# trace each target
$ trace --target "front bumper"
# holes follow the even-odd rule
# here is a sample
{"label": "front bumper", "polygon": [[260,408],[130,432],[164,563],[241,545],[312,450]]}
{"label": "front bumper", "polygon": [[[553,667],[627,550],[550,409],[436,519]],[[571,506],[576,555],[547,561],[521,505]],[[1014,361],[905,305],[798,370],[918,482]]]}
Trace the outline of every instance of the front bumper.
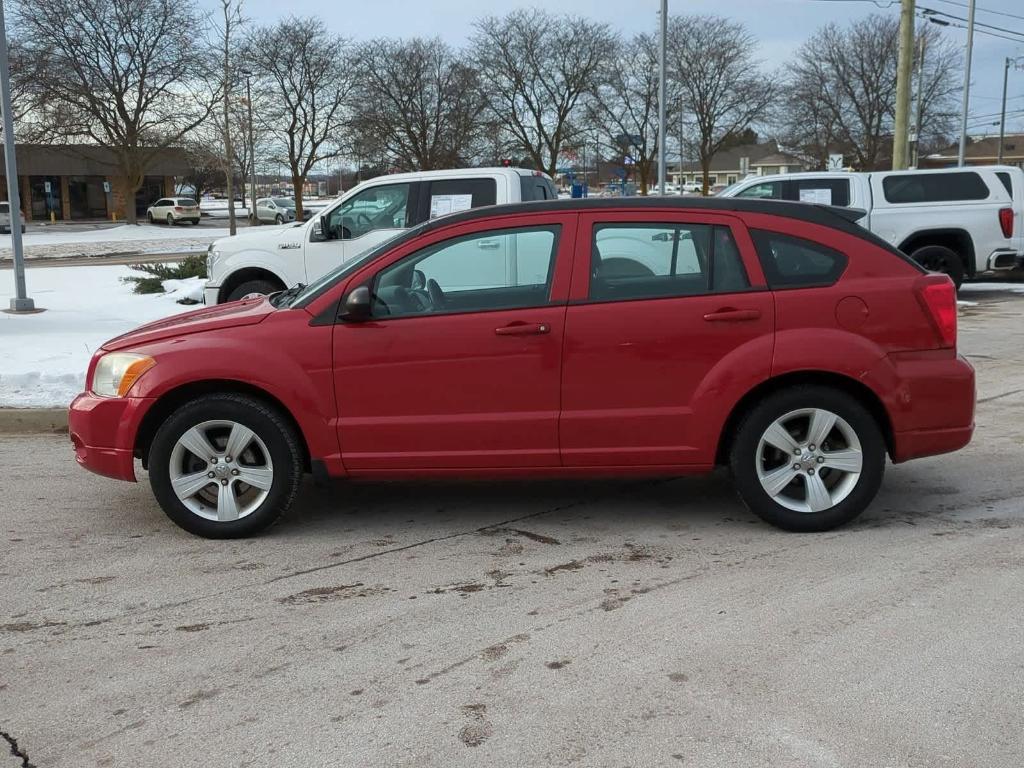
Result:
{"label": "front bumper", "polygon": [[71,404],[69,411],[69,435],[74,447],[76,460],[79,465],[97,474],[122,480],[135,481],[134,462],[134,444],[139,424],[154,399],[149,398],[103,398],[87,392],[78,395]]}
{"label": "front bumper", "polygon": [[210,286],[208,285],[204,287],[204,304],[208,306],[213,306],[219,303],[219,298],[220,286]]}

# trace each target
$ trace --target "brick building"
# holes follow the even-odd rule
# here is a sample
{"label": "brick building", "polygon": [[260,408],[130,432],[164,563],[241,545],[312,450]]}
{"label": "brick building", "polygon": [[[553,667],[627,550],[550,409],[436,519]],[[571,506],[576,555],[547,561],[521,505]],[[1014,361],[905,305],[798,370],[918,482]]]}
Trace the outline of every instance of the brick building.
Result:
{"label": "brick building", "polygon": [[[137,215],[142,216],[149,204],[161,197],[175,194],[176,179],[188,174],[189,166],[184,151],[178,147],[160,150],[146,175],[142,186],[132,201],[119,178],[113,150],[91,145],[44,145],[18,144],[16,150],[21,206],[27,221],[55,219],[60,220],[74,220],[126,218],[128,204],[134,205]],[[0,163],[0,199],[8,200],[6,172]]]}

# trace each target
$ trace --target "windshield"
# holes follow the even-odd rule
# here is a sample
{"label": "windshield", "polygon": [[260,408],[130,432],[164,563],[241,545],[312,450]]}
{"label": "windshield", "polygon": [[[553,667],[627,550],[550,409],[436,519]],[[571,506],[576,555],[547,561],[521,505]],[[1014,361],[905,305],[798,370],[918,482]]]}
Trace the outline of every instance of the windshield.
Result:
{"label": "windshield", "polygon": [[274,198],[273,201],[277,206],[288,208],[295,207],[294,199],[284,198]]}
{"label": "windshield", "polygon": [[321,294],[326,289],[343,279],[367,263],[388,250],[396,239],[407,236],[412,230],[407,230],[397,233],[377,246],[340,265],[306,286],[294,296],[287,306],[292,307],[302,306]]}

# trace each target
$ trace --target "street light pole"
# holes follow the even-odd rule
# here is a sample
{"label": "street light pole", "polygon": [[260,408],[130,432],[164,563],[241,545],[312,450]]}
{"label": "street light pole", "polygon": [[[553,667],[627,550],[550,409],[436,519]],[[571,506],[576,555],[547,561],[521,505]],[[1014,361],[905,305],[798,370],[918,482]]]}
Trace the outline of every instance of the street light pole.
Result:
{"label": "street light pole", "polygon": [[256,180],[255,147],[253,128],[253,116],[251,90],[251,73],[245,73],[246,79],[246,90],[248,114],[248,123],[247,128],[249,148],[250,171],[251,169],[250,184],[249,218],[251,224],[259,223],[256,214]]}
{"label": "street light pole", "polygon": [[1007,96],[1008,74],[1011,61],[1011,57],[1006,57],[1004,64],[1004,73],[1002,93],[1002,100],[998,149],[997,164],[1002,164],[1003,160],[1005,129],[1006,107]]}
{"label": "street light pole", "polygon": [[20,214],[20,202],[11,101],[10,77],[3,0],[0,0],[0,112],[2,112],[2,122],[6,177],[8,193],[9,218],[14,264],[15,288],[15,297],[10,300],[10,312],[31,312],[35,310],[35,303],[27,294]]}
{"label": "street light pole", "polygon": [[666,111],[666,68],[667,24],[668,5],[667,0],[661,0],[660,21],[659,76],[659,113],[658,160],[659,195],[664,196],[666,192],[666,136],[667,132]]}
{"label": "street light pole", "polygon": [[958,156],[958,167],[964,166],[966,146],[971,66],[972,60],[974,24],[976,0],[969,0],[967,31],[966,56],[965,60],[960,133]]}

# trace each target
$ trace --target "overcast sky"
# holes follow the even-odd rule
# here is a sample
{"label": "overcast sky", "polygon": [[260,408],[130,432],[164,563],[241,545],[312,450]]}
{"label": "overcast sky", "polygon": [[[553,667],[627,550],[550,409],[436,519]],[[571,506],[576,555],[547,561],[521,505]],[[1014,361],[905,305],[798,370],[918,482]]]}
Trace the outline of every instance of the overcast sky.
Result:
{"label": "overcast sky", "polygon": [[[245,14],[257,23],[268,23],[288,15],[321,15],[332,30],[350,38],[437,36],[458,47],[471,35],[473,18],[489,14],[500,15],[518,7],[536,5],[554,13],[573,13],[603,21],[626,33],[655,29],[659,0],[549,0],[543,3],[515,0],[486,0],[477,4],[464,0],[378,0],[325,3],[321,0],[245,0]],[[814,29],[832,20],[840,24],[875,12],[899,15],[899,0],[669,0],[669,15],[696,13],[719,14],[744,23],[760,41],[759,57],[772,66],[784,66],[787,58]],[[998,120],[1001,94],[1004,56],[1024,56],[1024,2],[1020,0],[979,0],[976,21],[1018,32],[1020,43],[980,33],[975,35],[969,124],[973,133],[998,133],[998,126],[984,125]],[[1024,132],[1024,70],[1010,72],[1007,128]],[[918,9],[929,8],[967,18],[967,0],[917,0]],[[947,26],[946,35],[963,45],[966,41],[966,30]],[[199,0],[206,7],[213,9],[218,0]]]}

